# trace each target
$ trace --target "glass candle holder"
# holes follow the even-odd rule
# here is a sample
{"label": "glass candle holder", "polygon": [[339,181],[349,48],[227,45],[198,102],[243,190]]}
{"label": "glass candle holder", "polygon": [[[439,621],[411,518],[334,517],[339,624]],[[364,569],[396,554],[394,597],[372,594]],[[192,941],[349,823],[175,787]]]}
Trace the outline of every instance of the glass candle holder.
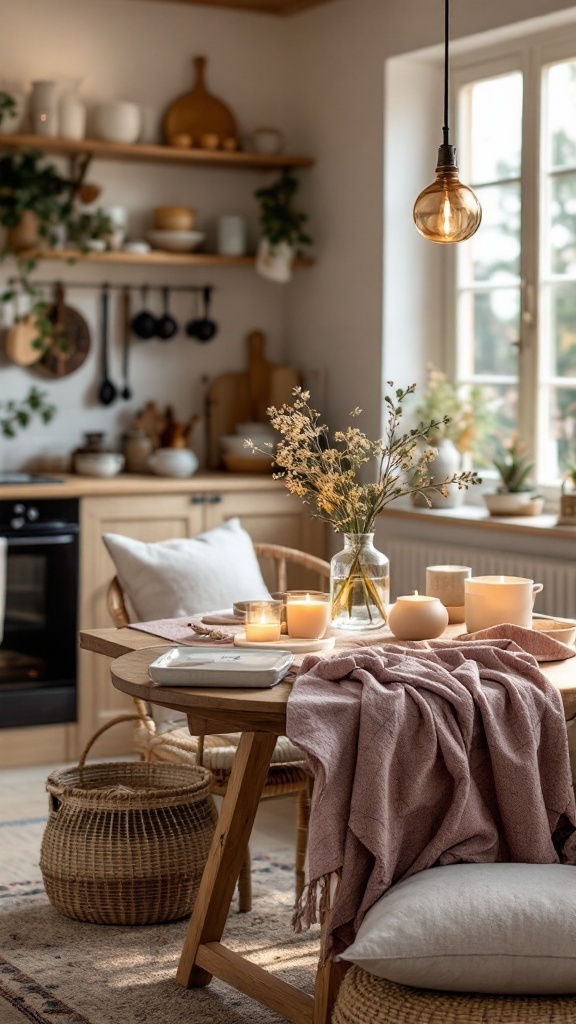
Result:
{"label": "glass candle holder", "polygon": [[293,638],[314,639],[319,639],[323,637],[330,622],[330,595],[319,592],[309,591],[289,591],[286,595],[286,614],[288,635]]}
{"label": "glass candle holder", "polygon": [[245,621],[246,640],[253,642],[275,642],[280,640],[282,601],[260,600],[246,602]]}

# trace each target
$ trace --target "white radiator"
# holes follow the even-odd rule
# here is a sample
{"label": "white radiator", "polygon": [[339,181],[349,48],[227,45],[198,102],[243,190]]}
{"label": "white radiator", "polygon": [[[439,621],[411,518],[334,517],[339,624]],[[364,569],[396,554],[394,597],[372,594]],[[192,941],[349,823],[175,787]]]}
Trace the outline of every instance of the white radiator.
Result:
{"label": "white radiator", "polygon": [[389,538],[380,545],[390,560],[391,595],[392,601],[399,595],[414,593],[414,589],[425,594],[426,566],[440,564],[458,564],[471,566],[474,576],[500,574],[527,577],[543,584],[543,592],[536,597],[535,609],[545,614],[576,618],[576,563],[493,550],[446,544],[437,544],[413,540]]}

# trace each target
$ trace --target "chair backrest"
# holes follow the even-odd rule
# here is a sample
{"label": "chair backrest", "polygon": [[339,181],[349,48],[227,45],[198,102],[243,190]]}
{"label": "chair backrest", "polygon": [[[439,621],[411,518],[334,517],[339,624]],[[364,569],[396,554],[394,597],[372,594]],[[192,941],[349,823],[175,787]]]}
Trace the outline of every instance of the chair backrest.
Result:
{"label": "chair backrest", "polygon": [[[275,591],[283,591],[287,589],[288,579],[288,567],[291,565],[300,567],[317,577],[321,581],[329,579],[330,571],[329,562],[317,556],[310,555],[300,550],[279,545],[260,542],[253,542],[255,552],[259,559],[272,561],[275,573]],[[122,627],[129,624],[130,618],[122,588],[116,575],[110,583],[107,594],[108,609],[115,627]]]}

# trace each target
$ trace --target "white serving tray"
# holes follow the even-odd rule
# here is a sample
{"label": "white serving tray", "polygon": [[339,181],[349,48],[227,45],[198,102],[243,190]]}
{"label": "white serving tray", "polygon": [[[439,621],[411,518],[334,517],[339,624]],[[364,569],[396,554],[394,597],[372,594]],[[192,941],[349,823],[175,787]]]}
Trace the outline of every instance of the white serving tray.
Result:
{"label": "white serving tray", "polygon": [[293,661],[293,656],[288,650],[241,650],[209,646],[200,648],[176,647],[166,652],[151,663],[148,670],[150,678],[158,685],[196,687],[233,688],[264,688],[274,686],[285,676]]}

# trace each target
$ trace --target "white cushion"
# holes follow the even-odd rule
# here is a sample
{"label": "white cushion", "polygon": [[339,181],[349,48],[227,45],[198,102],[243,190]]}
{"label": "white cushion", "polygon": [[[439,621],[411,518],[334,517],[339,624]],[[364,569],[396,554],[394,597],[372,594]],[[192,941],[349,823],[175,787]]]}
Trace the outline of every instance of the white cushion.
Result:
{"label": "white cushion", "polygon": [[239,519],[234,518],[222,525],[192,538],[178,538],[159,542],[147,543],[114,533],[104,533],[103,538],[114,564],[122,587],[127,595],[139,621],[180,617],[200,612],[231,607],[235,601],[271,598],[262,576],[250,536],[241,525]]}
{"label": "white cushion", "polygon": [[487,864],[458,864],[427,869],[393,886],[366,914],[354,941],[341,955],[372,974],[405,985],[447,991],[537,995],[576,993],[576,866],[493,863]]}

